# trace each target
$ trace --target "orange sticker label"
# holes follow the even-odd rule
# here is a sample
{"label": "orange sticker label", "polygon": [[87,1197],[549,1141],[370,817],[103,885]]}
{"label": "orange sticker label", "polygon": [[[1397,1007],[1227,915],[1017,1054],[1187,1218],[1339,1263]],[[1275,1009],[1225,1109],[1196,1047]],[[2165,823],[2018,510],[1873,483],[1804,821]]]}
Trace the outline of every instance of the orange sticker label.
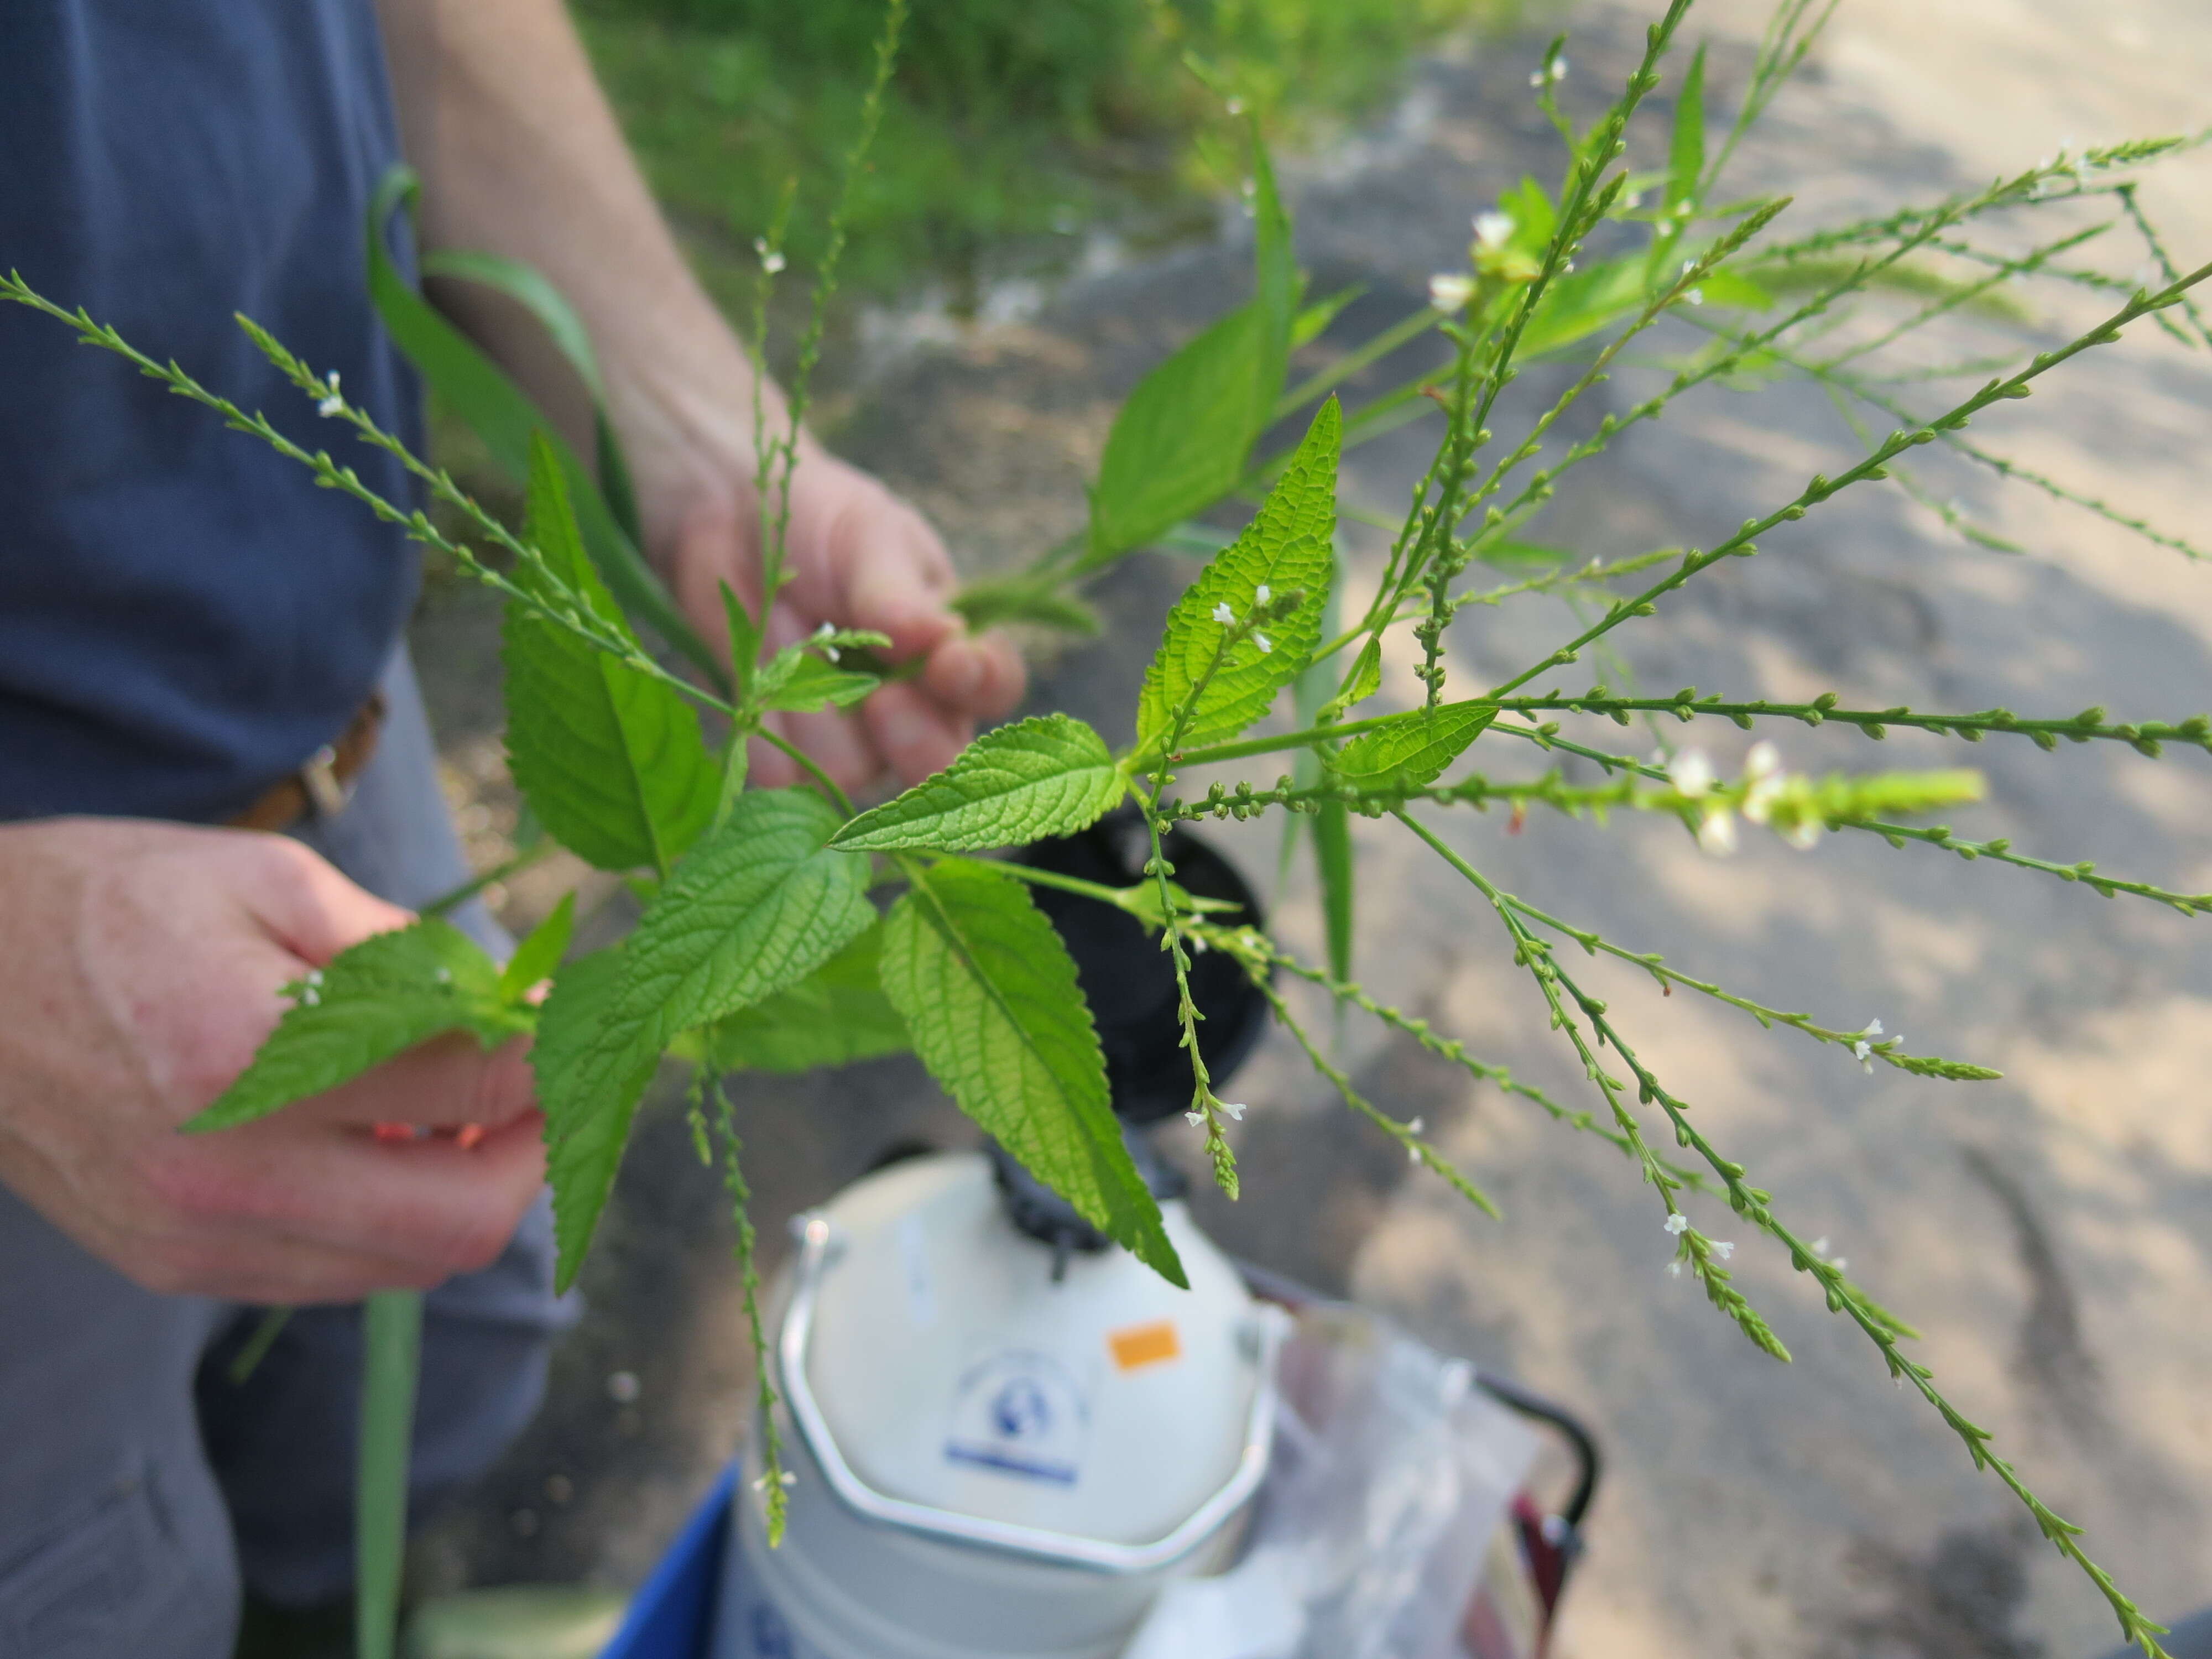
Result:
{"label": "orange sticker label", "polygon": [[1125,1371],[1180,1358],[1181,1350],[1176,1328],[1172,1321],[1163,1320],[1116,1330],[1109,1334],[1108,1343],[1118,1368]]}

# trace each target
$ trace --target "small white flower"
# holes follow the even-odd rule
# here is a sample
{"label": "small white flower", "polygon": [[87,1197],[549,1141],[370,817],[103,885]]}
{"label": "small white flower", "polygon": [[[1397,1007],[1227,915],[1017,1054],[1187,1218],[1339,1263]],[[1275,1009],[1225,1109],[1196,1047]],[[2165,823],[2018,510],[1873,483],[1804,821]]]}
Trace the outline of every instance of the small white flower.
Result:
{"label": "small white flower", "polygon": [[1224,626],[1233,624],[1236,619],[1234,612],[1224,601],[1217,603],[1211,614],[1213,621]]}
{"label": "small white flower", "polygon": [[1763,741],[1754,744],[1746,758],[1743,775],[1752,784],[1741,807],[1744,817],[1753,823],[1763,825],[1768,822],[1773,805],[1784,792],[1786,775],[1782,768],[1778,751],[1771,742]]}
{"label": "small white flower", "polygon": [[1678,793],[1690,799],[1700,799],[1709,792],[1715,780],[1714,769],[1708,757],[1700,750],[1692,749],[1681,751],[1667,764],[1668,776]]}
{"label": "small white flower", "polygon": [[1193,935],[1189,938],[1190,952],[1194,955],[1205,953],[1210,947],[1203,937]]}
{"label": "small white flower", "polygon": [[1241,1121],[1247,1109],[1246,1104],[1223,1101],[1217,1103],[1220,1109],[1224,1112],[1233,1121]]}
{"label": "small white flower", "polygon": [[1447,314],[1455,313],[1463,309],[1473,297],[1476,285],[1471,276],[1456,273],[1439,273],[1431,277],[1429,283],[1429,303],[1433,309]]}
{"label": "small white flower", "polygon": [[[834,635],[836,631],[835,625],[825,620],[817,628],[813,637],[817,641],[824,641]],[[822,653],[827,661],[834,665],[840,660],[841,653],[836,647],[824,644],[822,647]]]}
{"label": "small white flower", "polygon": [[1267,584],[1261,584],[1255,589],[1255,604],[1262,606],[1268,605],[1272,599],[1272,589]]}
{"label": "small white flower", "polygon": [[1668,1214],[1663,1224],[1664,1231],[1671,1236],[1678,1237],[1688,1229],[1689,1224],[1686,1214],[1677,1212]]}
{"label": "small white flower", "polygon": [[1823,827],[1817,819],[1805,818],[1795,823],[1782,834],[1786,844],[1797,850],[1807,851],[1817,845]]}
{"label": "small white flower", "polygon": [[1644,204],[1644,193],[1639,191],[1632,193],[1627,197],[1626,205],[1632,211],[1640,210]]}
{"label": "small white flower", "polygon": [[1548,78],[1554,82],[1563,81],[1568,72],[1570,62],[1563,54],[1553,57],[1547,67]]}
{"label": "small white flower", "polygon": [[325,981],[323,969],[311,969],[305,978],[305,981],[309,987],[319,988]]}
{"label": "small white flower", "polygon": [[1841,1273],[1846,1270],[1848,1266],[1848,1259],[1842,1256],[1837,1256],[1831,1261],[1829,1264],[1836,1272]]}
{"label": "small white flower", "polygon": [[1225,106],[1226,112],[1232,118],[1241,116],[1244,112],[1245,105],[1241,97],[1231,96],[1226,101]]}
{"label": "small white flower", "polygon": [[343,413],[345,406],[340,390],[340,373],[333,368],[327,376],[329,392],[317,404],[318,414],[324,417],[332,417]]}
{"label": "small white flower", "polygon": [[1669,1277],[1679,1279],[1682,1273],[1683,1264],[1679,1258],[1667,1263],[1667,1272]]}
{"label": "small white flower", "polygon": [[1824,1236],[1814,1241],[1811,1247],[1812,1252],[1815,1256],[1824,1256],[1831,1243],[1827,1237]]}
{"label": "small white flower", "polygon": [[1531,72],[1528,78],[1528,84],[1533,88],[1541,88],[1546,82],[1546,75],[1544,70],[1540,69]]}
{"label": "small white flower", "polygon": [[1869,1037],[1875,1037],[1884,1035],[1885,1030],[1882,1021],[1878,1018],[1870,1019],[1861,1035]]}
{"label": "small white flower", "polygon": [[1407,1152],[1409,1164],[1419,1164],[1423,1161],[1421,1149],[1418,1143],[1407,1144]]}
{"label": "small white flower", "polygon": [[1206,1115],[1201,1110],[1193,1109],[1186,1112],[1185,1115],[1187,1122],[1194,1127],[1200,1126],[1206,1120]]}
{"label": "small white flower", "polygon": [[1710,1246],[1711,1253],[1720,1261],[1726,1261],[1731,1259],[1735,1249],[1735,1243],[1728,1241],[1711,1241]]}
{"label": "small white flower", "polygon": [[[796,1475],[789,1470],[777,1472],[775,1477],[775,1483],[785,1488],[789,1488],[796,1485]],[[757,1492],[765,1492],[771,1480],[768,1474],[764,1473],[751,1483],[753,1489]]]}
{"label": "small white flower", "polygon": [[1268,637],[1261,633],[1255,632],[1252,636],[1253,641],[1263,655],[1272,653],[1273,645]]}
{"label": "small white flower", "polygon": [[450,969],[441,965],[436,969],[434,977],[440,985],[450,985],[453,981],[453,975]]}
{"label": "small white flower", "polygon": [[1701,286],[1687,289],[1685,297],[1688,303],[1694,307],[1701,307],[1705,302],[1705,296]]}
{"label": "small white flower", "polygon": [[1510,241],[1516,229],[1516,222],[1511,216],[1501,211],[1491,211],[1476,216],[1474,221],[1475,240],[1483,250],[1492,252],[1502,251]]}
{"label": "small white flower", "polygon": [[754,245],[764,271],[770,275],[780,273],[786,266],[786,258],[781,252],[770,246],[765,237],[756,237]]}
{"label": "small white flower", "polygon": [[1425,1118],[1417,1116],[1407,1123],[1406,1127],[1409,1133],[1417,1135],[1424,1133],[1425,1127]]}
{"label": "small white flower", "polygon": [[298,1000],[300,1006],[313,1007],[319,1006],[320,1000],[320,994],[313,986],[308,986],[302,990]]}
{"label": "small white flower", "polygon": [[1874,1069],[1871,1061],[1871,1047],[1864,1039],[1852,1042],[1851,1051],[1855,1058],[1858,1060],[1866,1073],[1871,1077]]}
{"label": "small white flower", "polygon": [[1698,843],[1702,850],[1712,856],[1726,856],[1736,852],[1739,842],[1733,814],[1724,806],[1707,809],[1697,832]]}

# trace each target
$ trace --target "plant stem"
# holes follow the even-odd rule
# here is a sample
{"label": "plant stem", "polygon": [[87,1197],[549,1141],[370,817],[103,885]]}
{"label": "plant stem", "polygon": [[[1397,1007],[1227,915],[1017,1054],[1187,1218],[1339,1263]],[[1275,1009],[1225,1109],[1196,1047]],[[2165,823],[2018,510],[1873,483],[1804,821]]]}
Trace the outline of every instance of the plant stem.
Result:
{"label": "plant stem", "polygon": [[2176,304],[2186,289],[2212,277],[2212,264],[2208,264],[2156,295],[2140,295],[2101,324],[2055,351],[2039,354],[2027,368],[2008,379],[1996,380],[1945,414],[1912,430],[1895,432],[1877,448],[1832,481],[1819,474],[1790,502],[1760,519],[1747,520],[1739,531],[1709,550],[1686,554],[1679,568],[1641,593],[1617,602],[1601,620],[1528,669],[1494,687],[1487,696],[1499,698],[1551,668],[1574,661],[1582,649],[1633,616],[1651,614],[1655,601],[1723,558],[1756,553],[1755,538],[1805,514],[1856,483],[1887,477],[1885,464],[1906,449],[1935,440],[1941,431],[1960,428],[1976,414],[1999,401],[2028,395],[2031,382],[2093,346],[2116,342],[2124,325],[2148,313]]}
{"label": "plant stem", "polygon": [[800,748],[772,731],[762,727],[754,733],[798,764],[835,805],[849,818],[854,809],[848,795],[825,770]]}
{"label": "plant stem", "polygon": [[364,1304],[364,1364],[356,1498],[356,1659],[394,1659],[407,1527],[409,1474],[420,1352],[422,1303],[418,1291],[391,1291],[372,1293]]}

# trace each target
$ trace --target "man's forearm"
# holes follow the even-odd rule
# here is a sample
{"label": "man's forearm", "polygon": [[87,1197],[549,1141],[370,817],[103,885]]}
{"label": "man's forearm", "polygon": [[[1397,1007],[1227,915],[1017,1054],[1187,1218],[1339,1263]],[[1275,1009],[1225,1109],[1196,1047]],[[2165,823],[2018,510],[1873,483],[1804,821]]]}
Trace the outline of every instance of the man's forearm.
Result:
{"label": "man's forearm", "polygon": [[[751,363],[690,272],[642,179],[559,0],[379,0],[407,154],[424,179],[421,230],[425,248],[474,247],[525,261],[544,273],[578,310],[599,356],[613,418],[637,469],[648,542],[663,547],[675,526],[653,521],[661,504],[682,501],[701,489],[726,486],[730,460],[750,451]],[[583,453],[589,454],[590,408],[582,387],[534,323],[510,301],[471,283],[442,283],[438,301],[516,374]]]}

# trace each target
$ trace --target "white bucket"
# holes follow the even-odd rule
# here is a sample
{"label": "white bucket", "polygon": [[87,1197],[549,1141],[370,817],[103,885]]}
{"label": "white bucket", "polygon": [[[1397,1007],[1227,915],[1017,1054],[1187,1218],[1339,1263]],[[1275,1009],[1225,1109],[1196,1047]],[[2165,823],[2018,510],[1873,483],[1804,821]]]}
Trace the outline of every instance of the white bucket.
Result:
{"label": "white bucket", "polygon": [[800,1260],[778,1289],[778,1420],[789,1473],[787,1530],[779,1548],[768,1548],[755,1434],[728,1547],[711,1659],[1114,1659],[1170,1580],[1219,1571],[1235,1554],[1270,1448],[1279,1313],[1252,1303],[1234,1270],[1172,1201],[1163,1211],[1194,1288],[1177,1291],[1121,1251],[1072,1259],[1054,1279],[1053,1253],[1007,1224],[981,1157],[945,1154],[898,1165],[848,1190],[807,1223]]}

